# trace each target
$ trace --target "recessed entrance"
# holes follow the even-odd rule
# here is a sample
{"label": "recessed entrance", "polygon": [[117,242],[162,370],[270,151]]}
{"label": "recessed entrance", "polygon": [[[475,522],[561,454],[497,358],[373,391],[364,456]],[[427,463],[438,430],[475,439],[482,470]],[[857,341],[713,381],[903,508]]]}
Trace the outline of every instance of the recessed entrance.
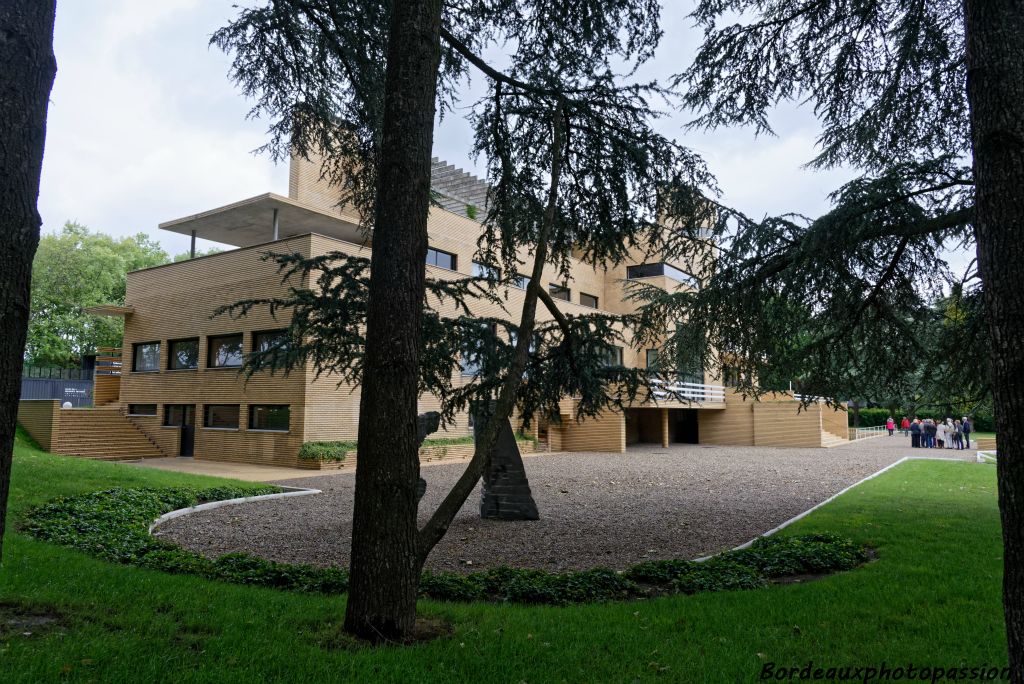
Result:
{"label": "recessed entrance", "polygon": [[180,428],[180,438],[179,457],[194,456],[195,414],[195,405],[166,405],[164,425]]}

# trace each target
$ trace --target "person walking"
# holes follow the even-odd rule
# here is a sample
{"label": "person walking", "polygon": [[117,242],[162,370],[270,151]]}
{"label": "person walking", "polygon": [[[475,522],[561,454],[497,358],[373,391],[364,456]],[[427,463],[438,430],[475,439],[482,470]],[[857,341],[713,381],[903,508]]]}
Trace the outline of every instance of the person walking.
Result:
{"label": "person walking", "polygon": [[912,448],[921,448],[922,426],[919,420],[915,418],[908,428],[911,436],[911,444]]}
{"label": "person walking", "polygon": [[970,449],[970,435],[973,430],[973,425],[967,416],[962,417],[962,428],[964,440],[966,444],[966,448]]}
{"label": "person walking", "polygon": [[907,416],[904,416],[902,419],[900,427],[901,427],[901,431],[905,436],[909,434],[910,427],[911,423]]}
{"label": "person walking", "polygon": [[886,422],[886,428],[890,437],[893,436],[895,428],[895,422],[893,417],[889,416]]}

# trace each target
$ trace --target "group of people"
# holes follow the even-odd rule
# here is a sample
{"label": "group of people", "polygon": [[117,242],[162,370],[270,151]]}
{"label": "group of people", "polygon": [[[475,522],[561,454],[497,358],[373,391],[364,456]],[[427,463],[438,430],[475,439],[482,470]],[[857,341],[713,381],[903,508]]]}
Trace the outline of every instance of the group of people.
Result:
{"label": "group of people", "polygon": [[[911,446],[915,448],[940,448],[961,449],[970,448],[970,435],[973,430],[973,426],[969,418],[965,416],[958,420],[949,417],[944,421],[937,421],[930,418],[920,419],[915,417],[912,422],[908,417],[904,416],[900,424],[900,430],[904,435],[909,434],[911,438]],[[890,416],[886,422],[886,428],[890,436],[894,434],[896,426],[894,418]]]}

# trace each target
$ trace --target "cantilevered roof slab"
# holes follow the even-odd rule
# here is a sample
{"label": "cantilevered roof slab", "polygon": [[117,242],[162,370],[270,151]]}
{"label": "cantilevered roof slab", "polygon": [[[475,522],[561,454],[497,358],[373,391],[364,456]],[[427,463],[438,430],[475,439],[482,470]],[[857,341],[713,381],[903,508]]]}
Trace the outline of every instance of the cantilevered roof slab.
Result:
{"label": "cantilevered roof slab", "polygon": [[[271,193],[267,193],[221,207],[159,224],[158,228],[186,235],[193,235],[193,230],[196,237],[237,247],[245,247],[267,243],[273,240],[311,233],[315,233],[359,244],[367,243],[366,236],[360,233],[356,216],[345,217],[301,204],[289,198]],[[275,209],[277,232],[275,236]]]}

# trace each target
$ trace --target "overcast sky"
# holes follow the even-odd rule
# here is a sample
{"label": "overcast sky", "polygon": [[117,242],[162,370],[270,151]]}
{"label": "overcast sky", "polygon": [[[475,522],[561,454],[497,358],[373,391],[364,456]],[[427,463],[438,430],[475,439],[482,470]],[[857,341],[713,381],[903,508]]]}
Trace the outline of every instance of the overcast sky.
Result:
{"label": "overcast sky", "polygon": [[[208,43],[210,34],[233,17],[232,0],[92,0],[58,4],[55,44],[58,71],[51,98],[40,202],[44,231],[53,232],[70,219],[114,236],[146,232],[172,254],[188,250],[188,237],[158,230],[157,224],[266,192],[287,193],[287,168],[252,152],[265,141],[266,122],[246,120],[249,104],[227,78],[229,59]],[[698,135],[681,130],[688,116],[678,113],[659,127],[702,154],[718,178],[726,202],[756,216],[794,211],[816,216],[828,207],[826,195],[849,177],[844,171],[812,172],[800,168],[813,156],[817,125],[806,110],[786,106],[772,119],[779,136],[755,138],[749,130],[731,129]],[[686,67],[700,35],[685,17],[689,2],[670,2],[675,9],[665,14],[666,37],[652,69],[665,76]],[[459,116],[448,118],[435,136],[435,155],[471,171],[469,128]]]}

